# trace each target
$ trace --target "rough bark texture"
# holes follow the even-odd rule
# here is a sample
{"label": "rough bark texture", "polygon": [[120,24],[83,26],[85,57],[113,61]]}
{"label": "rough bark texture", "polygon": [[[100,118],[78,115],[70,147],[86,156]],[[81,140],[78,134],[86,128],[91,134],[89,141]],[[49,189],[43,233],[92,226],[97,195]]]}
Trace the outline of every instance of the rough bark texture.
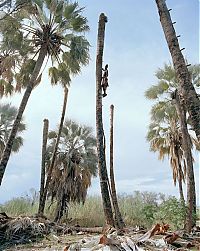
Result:
{"label": "rough bark texture", "polygon": [[50,166],[48,170],[48,173],[45,186],[41,204],[42,204],[41,209],[41,213],[43,214],[44,212],[45,204],[48,190],[50,181],[51,181],[51,177],[53,168],[55,163],[57,150],[58,149],[58,145],[59,143],[62,130],[65,116],[67,103],[68,93],[68,89],[66,86],[64,89],[64,95],[63,108],[60,122],[59,129],[56,141],[54,148],[54,149],[51,160]]}
{"label": "rough bark texture", "polygon": [[40,52],[34,69],[29,83],[28,84],[25,91],[20,105],[18,111],[17,115],[13,124],[12,130],[11,131],[7,142],[2,155],[0,163],[0,186],[2,182],[2,181],[5,171],[11,152],[14,140],[16,136],[18,128],[20,123],[25,109],[34,86],[35,82],[36,81],[40,71],[46,55],[47,51],[46,47],[40,49]]}
{"label": "rough bark texture", "polygon": [[[179,174],[178,180],[179,190],[180,200],[182,203],[182,205],[185,205],[185,202],[183,190],[183,181],[180,176]],[[179,173],[183,172],[182,171],[182,169],[180,163],[179,164]]]}
{"label": "rough bark texture", "polygon": [[183,97],[186,103],[186,108],[189,114],[191,121],[192,127],[195,132],[199,142],[200,142],[200,101],[194,88],[191,82],[191,78],[185,61],[182,53],[180,49],[178,41],[175,30],[172,23],[171,17],[166,5],[165,0],[156,0],[157,7],[159,12],[160,20],[167,42],[172,58],[174,67],[178,81],[179,85],[179,92]]}
{"label": "rough bark texture", "polygon": [[115,224],[118,228],[123,229],[121,228],[125,227],[125,224],[122,218],[122,216],[120,212],[118,203],[116,190],[115,183],[114,173],[113,162],[113,125],[114,111],[114,107],[112,104],[110,107],[110,176],[111,192],[113,205],[115,216]]}
{"label": "rough bark texture", "polygon": [[58,199],[57,198],[57,203],[55,211],[55,215],[54,220],[55,222],[59,222],[63,216],[66,210],[66,196],[63,195],[63,191],[61,191],[61,193]]}
{"label": "rough bark texture", "polygon": [[43,134],[42,152],[41,171],[41,177],[40,192],[39,207],[38,211],[38,215],[42,215],[42,209],[44,206],[42,204],[43,200],[42,199],[44,191],[45,181],[45,168],[46,152],[46,147],[47,143],[48,135],[49,122],[48,119],[44,119]]}
{"label": "rough bark texture", "polygon": [[185,157],[186,159],[187,169],[186,173],[187,177],[186,176],[187,184],[187,203],[186,222],[185,227],[187,232],[191,232],[192,227],[195,225],[195,221],[196,209],[196,201],[195,182],[194,171],[193,167],[193,163],[192,150],[191,152],[192,145],[190,136],[188,132],[187,124],[186,119],[186,112],[184,108],[184,102],[181,102],[178,92],[176,91],[174,94],[174,100],[176,108],[180,123],[182,135],[183,142],[182,143],[183,148]]}
{"label": "rough bark texture", "polygon": [[104,143],[104,132],[103,128],[102,109],[102,89],[101,85],[102,75],[102,64],[104,44],[105,28],[105,24],[107,21],[107,17],[102,13],[99,18],[99,22],[97,42],[97,47],[96,70],[96,123],[97,143],[98,165],[100,181],[101,192],[102,196],[103,207],[105,216],[106,223],[110,225],[114,226],[114,222],[113,218],[112,209],[109,192],[108,183],[109,182],[108,177],[106,165],[105,153],[104,148],[105,147]]}

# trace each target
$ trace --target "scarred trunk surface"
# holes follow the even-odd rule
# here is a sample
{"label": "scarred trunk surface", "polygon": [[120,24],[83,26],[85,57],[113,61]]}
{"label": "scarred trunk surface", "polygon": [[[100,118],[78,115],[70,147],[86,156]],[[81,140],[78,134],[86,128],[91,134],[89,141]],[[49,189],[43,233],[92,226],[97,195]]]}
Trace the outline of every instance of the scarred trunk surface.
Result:
{"label": "scarred trunk surface", "polygon": [[38,211],[38,215],[40,215],[44,212],[42,212],[42,207],[43,209],[44,205],[42,205],[43,200],[42,199],[44,191],[45,181],[45,168],[46,152],[46,147],[47,143],[48,135],[49,122],[48,119],[44,119],[43,134],[42,152],[41,171],[41,177],[40,192],[39,207]]}
{"label": "scarred trunk surface", "polygon": [[196,213],[196,202],[195,181],[193,164],[193,160],[191,148],[192,147],[191,142],[190,136],[188,132],[187,124],[186,119],[186,113],[184,107],[184,103],[181,102],[180,99],[178,92],[176,91],[174,95],[174,99],[177,112],[179,119],[180,122],[183,142],[182,141],[184,152],[184,153],[186,160],[187,167],[186,172],[187,178],[186,176],[187,184],[187,203],[186,222],[185,227],[187,232],[191,232],[192,227],[195,225],[195,220],[194,216]]}
{"label": "scarred trunk surface", "polygon": [[32,91],[34,87],[35,81],[36,81],[44,61],[47,51],[46,46],[45,46],[40,49],[40,52],[31,77],[30,81],[27,86],[25,91],[20,105],[18,111],[17,115],[13,124],[12,130],[11,131],[7,142],[2,155],[0,163],[0,186],[2,182],[2,181],[6,168],[11,152],[14,140],[16,136],[19,125],[21,121],[22,117]]}
{"label": "scarred trunk surface", "polygon": [[112,209],[109,192],[108,183],[109,182],[108,177],[106,165],[105,152],[103,123],[102,114],[102,89],[101,85],[102,75],[102,64],[104,44],[105,28],[105,24],[107,21],[107,17],[102,13],[99,18],[99,22],[97,42],[97,47],[96,70],[96,123],[97,143],[98,165],[100,181],[101,192],[102,196],[103,207],[105,216],[106,223],[110,225],[114,226],[114,222],[113,218]]}
{"label": "scarred trunk surface", "polygon": [[191,82],[191,78],[185,61],[182,53],[180,49],[178,41],[175,30],[173,26],[169,11],[166,5],[165,0],[156,0],[157,7],[159,12],[160,20],[165,36],[168,45],[172,58],[174,67],[178,81],[179,85],[179,90],[184,99],[186,103],[186,108],[189,114],[191,121],[192,127],[195,132],[199,142],[200,142],[200,101],[194,88]]}
{"label": "scarred trunk surface", "polygon": [[114,107],[112,104],[110,107],[110,177],[111,191],[112,199],[114,210],[116,223],[114,224],[119,228],[121,229],[126,226],[125,225],[121,215],[118,203],[116,190],[115,183],[114,173],[113,160],[113,125],[114,111]]}
{"label": "scarred trunk surface", "polygon": [[41,207],[41,213],[43,214],[44,212],[45,204],[48,190],[51,179],[52,171],[55,163],[57,150],[58,148],[59,143],[62,130],[65,116],[67,103],[68,95],[68,89],[66,86],[64,89],[64,97],[62,113],[60,122],[59,129],[56,141],[53,152],[49,169],[48,168],[48,173],[45,186],[44,191],[42,198]]}

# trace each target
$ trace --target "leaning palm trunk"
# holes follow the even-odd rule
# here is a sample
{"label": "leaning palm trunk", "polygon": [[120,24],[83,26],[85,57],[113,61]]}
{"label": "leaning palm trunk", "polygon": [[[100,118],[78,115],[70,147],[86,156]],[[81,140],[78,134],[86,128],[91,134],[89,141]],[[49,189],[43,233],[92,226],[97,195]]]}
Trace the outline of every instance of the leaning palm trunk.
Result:
{"label": "leaning palm trunk", "polygon": [[68,93],[68,89],[66,86],[64,89],[64,95],[63,108],[60,123],[58,133],[56,140],[56,141],[53,152],[50,165],[48,171],[46,182],[43,195],[42,197],[41,206],[41,214],[45,213],[44,212],[45,204],[48,190],[51,179],[52,171],[55,163],[57,151],[59,143],[62,130],[65,116],[67,103]]}
{"label": "leaning palm trunk", "polygon": [[110,108],[110,180],[111,188],[112,202],[114,210],[115,216],[115,225],[120,229],[121,229],[126,226],[125,225],[120,212],[118,204],[117,196],[115,184],[114,172],[113,163],[113,125],[114,109],[114,105],[111,105]]}
{"label": "leaning palm trunk", "polygon": [[113,217],[111,204],[109,192],[108,183],[109,182],[108,177],[106,165],[105,150],[104,132],[103,128],[102,111],[102,89],[101,85],[102,75],[102,63],[104,43],[105,29],[105,24],[107,21],[107,17],[102,13],[99,18],[98,36],[97,47],[96,70],[96,121],[97,143],[98,165],[99,171],[100,183],[102,198],[103,206],[105,217],[106,223],[110,225],[114,226],[114,222]]}
{"label": "leaning palm trunk", "polygon": [[180,93],[183,97],[186,103],[186,108],[190,116],[192,127],[196,134],[198,140],[200,143],[200,101],[194,88],[191,82],[191,78],[185,61],[182,53],[180,49],[178,41],[169,12],[166,5],[165,0],[156,0],[157,6],[159,11],[161,26],[162,24],[163,29],[168,45],[172,58],[174,67],[179,84],[179,89]]}
{"label": "leaning palm trunk", "polygon": [[193,167],[193,163],[192,150],[191,152],[192,145],[190,136],[188,132],[187,124],[186,119],[186,112],[184,108],[184,101],[183,104],[180,100],[180,97],[177,91],[175,91],[174,95],[173,95],[176,108],[180,123],[181,127],[182,136],[183,142],[182,141],[184,153],[186,159],[187,167],[187,203],[186,222],[185,227],[187,232],[190,232],[192,228],[195,224],[196,206],[196,201],[195,182],[194,171]]}
{"label": "leaning palm trunk", "polygon": [[42,199],[44,191],[45,179],[45,168],[46,152],[46,148],[48,136],[48,131],[49,123],[48,119],[44,119],[43,133],[43,137],[42,152],[41,170],[41,177],[40,192],[39,207],[38,211],[38,215],[42,215]]}
{"label": "leaning palm trunk", "polygon": [[18,111],[17,115],[13,124],[12,130],[11,131],[7,142],[2,155],[0,163],[0,186],[2,182],[2,181],[5,171],[11,152],[14,140],[16,136],[18,129],[20,123],[25,109],[32,91],[34,87],[34,85],[37,79],[42,66],[44,61],[45,55],[46,57],[47,50],[46,46],[42,46],[40,50],[39,55],[34,68],[30,81],[27,86],[20,105]]}

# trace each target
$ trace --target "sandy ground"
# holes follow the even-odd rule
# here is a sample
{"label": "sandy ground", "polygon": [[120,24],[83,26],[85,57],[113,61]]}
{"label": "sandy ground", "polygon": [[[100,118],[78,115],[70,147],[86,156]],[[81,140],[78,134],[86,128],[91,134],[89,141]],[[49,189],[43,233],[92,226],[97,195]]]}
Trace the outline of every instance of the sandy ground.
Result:
{"label": "sandy ground", "polygon": [[[24,245],[17,245],[17,246],[5,249],[3,250],[8,251],[22,250],[27,251],[63,251],[65,247],[70,245],[71,244],[75,243],[83,238],[92,236],[93,235],[82,234],[79,234],[75,235],[70,235],[60,236],[58,237],[54,235],[50,235],[47,237],[46,237],[41,241]],[[86,248],[85,251],[87,250]]]}

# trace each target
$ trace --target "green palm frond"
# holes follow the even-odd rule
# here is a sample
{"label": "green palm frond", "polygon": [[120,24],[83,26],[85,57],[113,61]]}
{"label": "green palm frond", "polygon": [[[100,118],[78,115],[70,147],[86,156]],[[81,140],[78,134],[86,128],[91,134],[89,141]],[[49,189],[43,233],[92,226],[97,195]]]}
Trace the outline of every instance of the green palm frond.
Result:
{"label": "green palm frond", "polygon": [[[51,199],[57,198],[58,199],[61,195],[66,198],[66,206],[71,201],[75,201],[79,203],[84,202],[88,187],[91,185],[91,177],[97,175],[97,167],[96,144],[96,140],[92,133],[92,129],[89,127],[80,125],[72,120],[67,120],[64,124],[59,145],[57,154],[55,167],[53,171],[51,184],[49,190],[49,196],[51,196]],[[55,138],[57,134],[55,130],[55,132],[50,132],[49,137],[48,152],[50,157],[53,147],[55,143]],[[57,181],[58,181],[59,179],[59,185]],[[47,169],[48,172],[48,166]]]}
{"label": "green palm frond", "polygon": [[[12,128],[13,123],[15,119],[17,113],[17,109],[9,104],[4,104],[0,103],[0,152],[2,153],[4,147],[7,141],[9,135]],[[20,148],[23,144],[23,138],[18,135],[26,130],[26,126],[23,122],[23,120],[22,120],[19,126],[16,138],[15,139],[14,144],[12,150],[14,152],[18,152]]]}
{"label": "green palm frond", "polygon": [[[49,70],[52,84],[61,84],[68,87],[71,81],[71,76],[80,73],[81,67],[87,65],[89,62],[89,43],[84,36],[84,32],[88,31],[89,29],[87,18],[82,15],[84,8],[79,7],[78,3],[60,0],[47,0],[43,1],[39,0],[27,0],[25,6],[14,14],[4,18],[0,25],[0,31],[2,39],[1,50],[5,51],[9,51],[9,55],[15,55],[16,59],[12,68],[15,69],[14,74],[11,70],[4,72],[12,85],[7,86],[7,92],[16,91],[21,91],[21,89],[26,87],[30,79],[35,63],[35,58],[45,43],[47,47],[47,52],[48,58],[50,57],[53,63],[53,68]],[[38,85],[41,79],[41,74],[34,85],[34,86]],[[17,84],[16,87],[12,91],[11,89],[15,80]],[[5,90],[5,86],[1,88],[1,94]],[[1,74],[1,64],[0,66],[0,76]],[[16,1],[20,4],[20,0]]]}

